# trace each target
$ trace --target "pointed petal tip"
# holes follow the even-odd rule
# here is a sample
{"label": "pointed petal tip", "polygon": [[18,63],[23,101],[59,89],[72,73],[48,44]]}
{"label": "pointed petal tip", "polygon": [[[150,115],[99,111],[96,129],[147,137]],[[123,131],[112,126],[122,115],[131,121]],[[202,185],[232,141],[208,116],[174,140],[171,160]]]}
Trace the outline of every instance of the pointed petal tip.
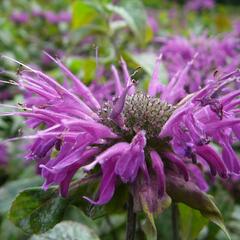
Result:
{"label": "pointed petal tip", "polygon": [[89,198],[90,197],[83,196],[83,200],[84,199],[93,205],[102,205],[105,203],[101,203],[100,201],[95,201]]}

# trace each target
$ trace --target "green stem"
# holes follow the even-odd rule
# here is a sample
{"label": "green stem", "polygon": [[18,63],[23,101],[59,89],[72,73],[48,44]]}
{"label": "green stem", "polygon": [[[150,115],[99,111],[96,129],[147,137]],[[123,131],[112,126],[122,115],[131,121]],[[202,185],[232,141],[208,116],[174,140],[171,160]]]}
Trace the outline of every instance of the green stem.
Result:
{"label": "green stem", "polygon": [[126,230],[126,240],[134,240],[135,236],[136,228],[136,213],[134,213],[134,207],[133,198],[131,194],[129,192],[128,207],[127,223]]}
{"label": "green stem", "polygon": [[117,240],[118,240],[118,236],[116,232],[115,233],[115,228],[111,221],[110,217],[109,216],[108,214],[106,217],[106,221],[109,226],[111,230],[110,234],[112,235],[112,239]]}
{"label": "green stem", "polygon": [[179,233],[179,213],[177,204],[174,201],[172,204],[172,224],[173,240],[181,240]]}

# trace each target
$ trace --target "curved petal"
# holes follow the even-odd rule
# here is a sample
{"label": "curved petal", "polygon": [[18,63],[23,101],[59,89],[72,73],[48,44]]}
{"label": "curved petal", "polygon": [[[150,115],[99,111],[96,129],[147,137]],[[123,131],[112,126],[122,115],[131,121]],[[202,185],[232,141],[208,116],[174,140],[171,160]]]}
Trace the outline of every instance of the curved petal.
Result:
{"label": "curved petal", "polygon": [[165,181],[164,166],[162,161],[159,155],[156,151],[151,151],[150,154],[152,161],[152,167],[157,177],[157,183],[159,187],[159,195],[161,198],[164,194],[166,190]]}

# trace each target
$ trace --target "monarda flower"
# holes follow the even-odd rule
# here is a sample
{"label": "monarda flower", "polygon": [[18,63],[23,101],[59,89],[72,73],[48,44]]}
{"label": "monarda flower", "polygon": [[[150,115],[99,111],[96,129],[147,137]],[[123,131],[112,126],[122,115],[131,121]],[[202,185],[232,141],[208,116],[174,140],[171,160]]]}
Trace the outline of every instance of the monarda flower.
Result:
{"label": "monarda flower", "polygon": [[46,21],[53,24],[57,24],[63,22],[69,23],[71,20],[71,13],[66,11],[62,11],[57,13],[50,11],[45,11],[47,12],[42,12],[42,16],[44,17]]}
{"label": "monarda flower", "polygon": [[61,11],[57,12],[49,11],[44,11],[41,9],[34,9],[30,12],[19,12],[15,11],[11,14],[10,18],[12,21],[13,22],[17,24],[25,24],[30,22],[30,20],[34,20],[38,18],[44,19],[47,22],[51,24],[70,23],[72,17],[70,12],[68,11]]}
{"label": "monarda flower", "polygon": [[28,22],[29,22],[29,14],[25,12],[19,12],[15,11],[11,14],[10,18],[12,21],[13,22],[17,24],[24,24]]}
{"label": "monarda flower", "polygon": [[[240,44],[239,38],[235,37],[234,33],[229,33],[223,38],[212,38],[205,36],[193,36],[189,39],[177,36],[172,38],[166,39],[162,47],[163,61],[169,75],[170,82],[169,86],[174,87],[173,86],[181,92],[181,96],[174,91],[175,99],[172,98],[170,103],[175,103],[188,94],[193,93],[199,90],[199,88],[203,87],[208,84],[207,82],[213,78],[213,74],[223,73],[227,73],[232,71],[240,66],[239,58],[240,54],[239,48]],[[181,72],[185,66],[186,72],[182,78],[182,82],[178,81],[178,85],[171,81],[176,78],[174,77]]]}
{"label": "monarda flower", "polygon": [[[51,184],[59,184],[62,197],[67,195],[71,181],[76,172],[81,168],[90,175],[92,171],[100,171],[101,177],[99,192],[95,199],[85,197],[91,204],[102,205],[108,203],[112,198],[116,189],[119,184],[128,185],[131,193],[134,197],[135,208],[141,207],[142,202],[146,203],[150,211],[154,212],[158,210],[160,200],[166,198],[168,193],[172,193],[171,186],[175,186],[179,180],[191,183],[195,188],[204,191],[208,189],[201,170],[206,165],[213,176],[218,175],[223,178],[240,174],[239,160],[231,145],[239,139],[240,135],[239,101],[240,89],[233,89],[239,80],[240,72],[234,71],[217,79],[209,80],[205,87],[181,99],[180,84],[186,73],[184,68],[173,80],[180,88],[162,87],[158,80],[160,56],[156,64],[147,92],[139,89],[136,82],[132,80],[127,68],[126,63],[122,61],[123,82],[119,77],[117,69],[113,66],[115,93],[110,100],[102,103],[95,97],[93,92],[68,70],[60,60],[52,58],[63,72],[64,76],[72,81],[72,85],[63,86],[51,77],[40,71],[26,66],[19,76],[19,86],[32,95],[22,107],[23,111],[10,112],[4,115],[12,115],[17,114],[27,118],[27,124],[33,128],[42,127],[32,138],[36,138],[30,150],[28,157],[37,161],[38,169],[45,181],[43,188],[47,189]],[[182,100],[173,104],[165,100],[177,97]],[[216,143],[222,151],[218,152],[215,147]],[[191,68],[191,63],[186,66]]]}
{"label": "monarda flower", "polygon": [[188,0],[185,6],[185,8],[186,10],[199,11],[207,9],[210,10],[208,9],[213,9],[215,5],[215,1],[213,0]]}

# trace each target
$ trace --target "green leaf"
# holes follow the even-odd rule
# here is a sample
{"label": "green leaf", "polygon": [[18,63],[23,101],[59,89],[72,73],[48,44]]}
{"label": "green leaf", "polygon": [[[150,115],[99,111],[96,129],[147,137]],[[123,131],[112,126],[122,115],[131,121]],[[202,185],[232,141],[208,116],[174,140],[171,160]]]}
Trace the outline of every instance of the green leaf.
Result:
{"label": "green leaf", "polygon": [[[240,221],[240,206],[235,206],[235,208],[233,203],[232,207],[234,207],[234,212],[233,210],[231,218],[229,218],[227,223],[230,230],[231,235],[232,239],[233,240],[238,240],[240,235],[239,223]],[[222,235],[220,232],[217,236],[219,240],[223,240],[225,236],[222,236]],[[208,235],[209,237],[209,234]]]}
{"label": "green leaf", "polygon": [[[96,223],[98,227],[98,231],[97,231],[102,238],[105,239],[105,238],[110,240],[111,239],[115,239],[114,236],[117,233],[125,233],[122,235],[125,235],[126,219],[126,215],[125,213],[121,214],[117,213],[119,214],[115,214],[105,215],[104,217],[96,219],[94,222]],[[119,239],[121,239],[124,237],[119,236]],[[124,231],[121,231],[122,230]]]}
{"label": "green leaf", "polygon": [[142,227],[145,234],[146,239],[149,240],[157,240],[157,231],[154,221],[153,217],[151,215],[151,218],[148,217],[146,218],[144,223]]}
{"label": "green leaf", "polygon": [[155,223],[154,218],[153,212],[149,209],[148,203],[145,198],[143,194],[140,193],[140,200],[143,211],[145,213],[146,217],[145,224],[144,222],[143,229],[145,233],[145,237],[146,235],[147,240],[157,240],[157,231]]}
{"label": "green leaf", "polygon": [[170,208],[168,208],[158,216],[155,218],[155,222],[157,229],[157,235],[159,239],[173,239],[173,231],[169,231],[169,229],[172,229],[172,209]]}
{"label": "green leaf", "polygon": [[228,231],[225,226],[221,213],[217,207],[212,199],[213,199],[213,196],[207,195],[208,197],[209,202],[208,203],[210,207],[211,205],[211,209],[209,212],[209,209],[203,210],[201,211],[202,215],[209,219],[211,221],[215,224],[220,228],[222,229],[225,234],[226,234],[227,238],[231,240],[231,238],[228,232]]}
{"label": "green leaf", "polygon": [[54,228],[47,232],[43,234],[36,236],[38,235],[31,236],[33,237],[29,240],[47,240],[45,239],[52,240],[97,240],[101,240],[100,239],[93,230],[89,228],[82,224],[76,222],[70,221],[63,221],[55,226]]}
{"label": "green leaf", "polygon": [[194,209],[190,208],[184,204],[179,204],[180,222],[180,227],[181,239],[184,240],[192,240],[196,239],[203,227],[207,225],[208,221],[205,217],[203,217],[199,211]]}
{"label": "green leaf", "polygon": [[[141,195],[140,194],[140,199],[143,210],[146,216],[146,220],[143,226],[143,229],[145,233],[147,240],[156,240],[157,238],[157,230],[155,224],[154,218],[154,214],[150,211],[148,204],[144,197]],[[171,199],[168,195],[164,195],[158,202],[158,208],[157,213],[160,214],[167,208],[171,205]]]}
{"label": "green leaf", "polygon": [[190,207],[196,209],[200,211],[202,215],[214,223],[223,230],[226,235],[228,239],[231,239],[229,234],[224,224],[224,222],[221,213],[210,196],[200,190],[193,182],[189,181],[187,182],[183,180],[184,179],[172,175],[168,175],[167,178],[167,192],[172,199],[172,200],[176,202],[180,202],[184,203]]}
{"label": "green leaf", "polygon": [[145,38],[145,43],[147,44],[151,42],[154,36],[154,33],[151,27],[149,26],[146,27]]}
{"label": "green leaf", "polygon": [[79,73],[81,81],[88,84],[89,83],[95,78],[96,72],[96,60],[93,58],[69,58],[67,61],[67,65],[75,75]]}
{"label": "green leaf", "polygon": [[122,17],[127,23],[129,27],[132,31],[138,40],[138,41],[143,43],[145,39],[146,29],[146,23],[147,19],[145,9],[144,11],[144,6],[140,0],[130,0],[132,1],[126,0],[122,0],[118,6],[117,5],[109,4],[107,5],[107,9],[114,13],[115,13]]}
{"label": "green leaf", "polygon": [[[231,226],[229,226],[229,223],[232,219],[232,213],[236,213],[236,209],[234,208],[235,204],[233,199],[229,193],[226,189],[223,189],[222,183],[218,184],[216,184],[213,190],[214,190],[212,194],[214,195],[214,200],[215,202],[222,214],[226,223],[226,224],[230,231],[231,237],[233,240],[233,236],[234,230],[233,232]],[[219,228],[214,224],[210,224],[208,227],[208,231],[207,236],[209,239],[214,239],[219,234]],[[229,182],[229,184],[233,184],[231,183]]]}
{"label": "green leaf", "polygon": [[98,14],[97,10],[92,6],[94,5],[89,4],[85,1],[80,0],[78,1],[74,1],[72,5],[72,27],[75,29],[85,26],[93,22],[98,15]]}
{"label": "green leaf", "polygon": [[98,228],[96,224],[92,219],[85,215],[85,213],[79,208],[75,206],[71,205],[65,210],[64,220],[78,222],[84,225],[89,227],[90,228],[95,230],[96,232],[98,229]]}
{"label": "green leaf", "polygon": [[[132,61],[139,66],[150,76],[152,76],[154,68],[156,61],[156,54],[152,53],[148,53],[134,54],[134,55],[127,52],[124,52],[124,59],[125,57],[128,59]],[[168,74],[163,64],[161,63],[160,62],[159,80],[161,82],[164,84],[166,84],[168,80]]]}
{"label": "green leaf", "polygon": [[27,235],[13,224],[13,223],[6,218],[5,217],[1,223],[0,232],[0,239],[5,240],[13,240],[28,239],[29,236]]}
{"label": "green leaf", "polygon": [[2,214],[6,213],[9,209],[11,205],[11,203],[19,192],[26,188],[35,186],[39,186],[41,183],[42,182],[40,177],[33,177],[35,178],[17,179],[19,180],[9,182],[4,185],[0,188],[0,214]]}
{"label": "green leaf", "polygon": [[16,198],[13,202],[11,208],[9,212],[9,219],[17,226],[21,228],[24,232],[31,233],[41,233],[46,231],[53,227],[56,224],[61,221],[64,213],[64,211],[68,204],[67,200],[58,196],[58,193],[55,188],[50,189],[47,191],[45,191],[40,188],[30,188],[21,192]]}

